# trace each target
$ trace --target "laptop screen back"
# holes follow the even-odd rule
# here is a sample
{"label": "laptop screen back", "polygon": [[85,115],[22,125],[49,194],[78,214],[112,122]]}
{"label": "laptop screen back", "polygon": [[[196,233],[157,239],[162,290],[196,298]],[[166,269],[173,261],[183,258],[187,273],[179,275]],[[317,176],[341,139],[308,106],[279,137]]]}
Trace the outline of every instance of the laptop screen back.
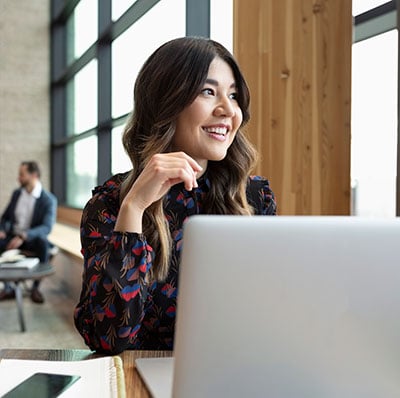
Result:
{"label": "laptop screen back", "polygon": [[172,397],[298,397],[400,397],[400,222],[399,218],[381,220],[350,217],[295,216],[291,217],[193,216],[185,226],[179,288],[175,342],[175,364]]}

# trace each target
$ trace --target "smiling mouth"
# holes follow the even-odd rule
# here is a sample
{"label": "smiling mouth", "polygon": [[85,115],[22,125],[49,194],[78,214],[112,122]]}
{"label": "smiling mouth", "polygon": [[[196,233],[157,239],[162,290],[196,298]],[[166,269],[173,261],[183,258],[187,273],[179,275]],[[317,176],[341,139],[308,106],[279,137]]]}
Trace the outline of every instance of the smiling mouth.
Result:
{"label": "smiling mouth", "polygon": [[211,134],[215,135],[224,136],[228,133],[228,129],[225,127],[203,127],[203,130],[208,133]]}

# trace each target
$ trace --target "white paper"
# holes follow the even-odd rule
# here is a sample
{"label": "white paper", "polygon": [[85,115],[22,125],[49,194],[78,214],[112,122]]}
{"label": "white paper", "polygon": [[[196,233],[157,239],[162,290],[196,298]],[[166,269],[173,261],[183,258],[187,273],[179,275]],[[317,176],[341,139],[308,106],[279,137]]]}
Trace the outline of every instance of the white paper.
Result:
{"label": "white paper", "polygon": [[78,375],[82,377],[63,393],[59,396],[65,398],[83,396],[92,396],[98,398],[106,398],[111,397],[110,369],[113,365],[113,361],[112,357],[97,358],[79,361],[50,361],[32,360],[2,359],[0,362],[0,396],[1,396],[16,386],[31,375],[37,372],[72,375]]}

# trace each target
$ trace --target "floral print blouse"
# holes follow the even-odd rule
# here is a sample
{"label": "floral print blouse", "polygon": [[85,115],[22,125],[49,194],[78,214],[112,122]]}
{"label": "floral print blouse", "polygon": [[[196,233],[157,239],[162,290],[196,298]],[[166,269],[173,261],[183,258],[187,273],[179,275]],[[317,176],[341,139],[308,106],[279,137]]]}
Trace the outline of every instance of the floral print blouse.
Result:
{"label": "floral print blouse", "polygon": [[[186,219],[192,215],[202,213],[202,204],[210,186],[210,182],[205,175],[198,179],[198,187],[190,191],[185,190],[183,184],[178,184],[172,187],[167,195],[164,208],[173,240],[171,262],[168,276],[164,282],[154,282],[147,287],[145,277],[152,265],[154,254],[144,235],[135,233],[113,231],[119,210],[120,185],[128,173],[115,175],[102,185],[93,189],[93,195],[83,210],[81,226],[81,240],[84,263],[82,289],[79,302],[74,311],[75,326],[91,349],[102,353],[117,354],[127,349],[172,350],[173,346],[180,254],[182,247],[182,229]],[[247,189],[248,202],[255,208],[254,213],[260,215],[276,215],[276,205],[274,195],[269,186],[269,181],[259,176],[249,177]]]}

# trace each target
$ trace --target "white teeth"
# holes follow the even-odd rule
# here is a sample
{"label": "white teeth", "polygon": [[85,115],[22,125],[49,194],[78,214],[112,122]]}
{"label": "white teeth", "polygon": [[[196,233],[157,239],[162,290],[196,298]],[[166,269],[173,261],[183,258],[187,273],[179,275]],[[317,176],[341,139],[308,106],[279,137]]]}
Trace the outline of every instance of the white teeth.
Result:
{"label": "white teeth", "polygon": [[211,127],[207,128],[204,128],[205,131],[209,133],[213,133],[217,134],[224,135],[227,133],[227,128],[223,127]]}

